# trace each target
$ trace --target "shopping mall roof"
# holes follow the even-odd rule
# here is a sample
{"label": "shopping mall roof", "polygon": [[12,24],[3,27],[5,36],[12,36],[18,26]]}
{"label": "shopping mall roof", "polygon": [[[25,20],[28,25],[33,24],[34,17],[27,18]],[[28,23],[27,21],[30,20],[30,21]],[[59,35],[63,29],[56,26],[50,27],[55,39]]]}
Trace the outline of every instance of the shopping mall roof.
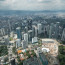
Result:
{"label": "shopping mall roof", "polygon": [[42,39],[42,43],[53,43],[56,42],[52,39]]}

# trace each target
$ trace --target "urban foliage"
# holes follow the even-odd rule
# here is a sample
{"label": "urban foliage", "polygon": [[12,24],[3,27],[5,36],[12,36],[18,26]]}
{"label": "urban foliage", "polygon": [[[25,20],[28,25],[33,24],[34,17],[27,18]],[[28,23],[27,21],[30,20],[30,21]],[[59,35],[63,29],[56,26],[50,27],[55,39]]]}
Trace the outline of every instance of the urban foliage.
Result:
{"label": "urban foliage", "polygon": [[16,53],[16,47],[13,47],[12,50],[15,55]]}
{"label": "urban foliage", "polygon": [[65,44],[65,41],[60,42],[63,44]]}
{"label": "urban foliage", "polygon": [[3,56],[8,54],[8,51],[7,46],[0,46],[0,56]]}
{"label": "urban foliage", "polygon": [[11,36],[9,40],[12,41],[13,39]]}
{"label": "urban foliage", "polygon": [[32,51],[27,51],[26,53],[26,57],[27,55],[29,59],[31,56],[31,55],[36,56],[35,52],[33,51],[35,50],[30,50]]}
{"label": "urban foliage", "polygon": [[[29,58],[32,56],[35,56],[36,58],[36,55],[34,51],[34,50],[29,51],[31,50],[29,50],[24,53],[21,54],[23,54]],[[18,65],[23,65],[23,63],[25,60],[25,59],[21,61],[20,58],[20,56],[17,56],[17,59],[19,63]]]}
{"label": "urban foliage", "polygon": [[59,46],[59,53],[58,57],[60,64],[61,65],[65,65],[65,46]]}
{"label": "urban foliage", "polygon": [[17,59],[19,63],[17,64],[19,65],[23,65],[23,61],[25,60],[21,61],[19,56],[17,54]]}

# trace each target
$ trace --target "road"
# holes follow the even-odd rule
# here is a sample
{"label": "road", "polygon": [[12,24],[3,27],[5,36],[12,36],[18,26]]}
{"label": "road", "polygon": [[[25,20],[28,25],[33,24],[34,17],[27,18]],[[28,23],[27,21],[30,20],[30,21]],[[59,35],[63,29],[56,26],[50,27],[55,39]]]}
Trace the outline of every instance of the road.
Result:
{"label": "road", "polygon": [[[13,59],[17,60],[17,55],[15,55],[12,51],[13,46],[8,46],[8,53],[9,61],[10,63],[12,58]],[[11,64],[12,63],[8,64],[11,65]],[[17,62],[17,61],[16,60],[16,62]]]}

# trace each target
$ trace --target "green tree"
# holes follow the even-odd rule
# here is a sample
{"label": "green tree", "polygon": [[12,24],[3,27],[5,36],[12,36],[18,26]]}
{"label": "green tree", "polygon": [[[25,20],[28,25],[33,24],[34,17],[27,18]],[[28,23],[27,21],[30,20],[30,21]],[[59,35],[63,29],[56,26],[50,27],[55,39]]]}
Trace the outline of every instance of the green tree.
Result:
{"label": "green tree", "polygon": [[16,47],[14,47],[13,46],[12,51],[15,55],[16,53],[17,55],[16,51]]}

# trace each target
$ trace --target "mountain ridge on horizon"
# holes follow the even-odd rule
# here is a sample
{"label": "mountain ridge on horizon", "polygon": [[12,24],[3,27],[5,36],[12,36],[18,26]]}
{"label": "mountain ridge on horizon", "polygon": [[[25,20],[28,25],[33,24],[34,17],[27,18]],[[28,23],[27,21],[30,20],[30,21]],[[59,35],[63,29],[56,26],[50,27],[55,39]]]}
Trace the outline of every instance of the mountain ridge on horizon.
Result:
{"label": "mountain ridge on horizon", "polygon": [[24,10],[0,10],[0,15],[10,15],[15,14],[19,15],[23,14],[27,14],[40,13],[56,13],[60,12],[64,13],[65,11],[65,10],[46,10],[40,11],[36,11]]}

